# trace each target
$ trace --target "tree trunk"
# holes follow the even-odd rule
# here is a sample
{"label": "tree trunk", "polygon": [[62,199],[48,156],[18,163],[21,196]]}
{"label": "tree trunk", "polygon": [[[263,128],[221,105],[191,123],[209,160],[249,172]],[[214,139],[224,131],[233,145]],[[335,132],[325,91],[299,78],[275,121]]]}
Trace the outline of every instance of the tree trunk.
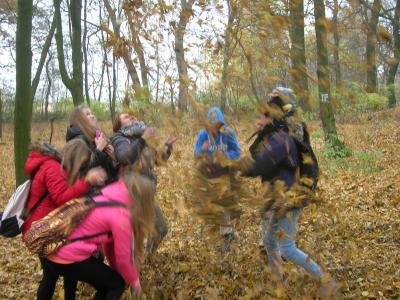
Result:
{"label": "tree trunk", "polygon": [[3,136],[3,105],[2,100],[3,102],[2,97],[2,91],[0,88],[0,140],[2,140]]}
{"label": "tree trunk", "polygon": [[247,52],[244,46],[240,40],[239,37],[237,40],[239,44],[242,49],[244,55],[248,63],[250,71],[249,69],[249,71],[251,88],[254,96],[256,98],[257,102],[260,102],[260,98],[259,98],[257,89],[256,84],[255,75],[254,77],[253,67],[252,58],[251,54]]}
{"label": "tree trunk", "polygon": [[194,0],[181,0],[181,10],[177,27],[175,31],[175,46],[174,50],[176,55],[176,61],[178,70],[179,78],[179,85],[178,108],[182,111],[188,111],[189,93],[189,84],[190,80],[188,76],[187,66],[187,62],[185,60],[184,49],[183,44],[186,27],[193,13],[192,11],[192,7],[194,3]]}
{"label": "tree trunk", "polygon": [[333,147],[341,147],[342,145],[338,138],[336,127],[334,114],[330,100],[330,91],[329,70],[327,44],[327,20],[325,17],[325,9],[324,0],[314,0],[315,26],[317,50],[317,68],[318,84],[319,96],[320,112],[325,138]]}
{"label": "tree trunk", "polygon": [[33,102],[41,75],[43,67],[46,61],[46,57],[50,48],[56,27],[56,21],[54,17],[53,18],[52,23],[44,44],[42,50],[41,55],[36,73],[34,78],[32,82],[32,100]]}
{"label": "tree trunk", "polygon": [[394,44],[393,48],[394,56],[393,60],[390,65],[388,76],[387,84],[389,92],[389,101],[388,103],[389,107],[396,107],[395,84],[395,79],[399,64],[400,60],[400,0],[397,0],[396,4],[394,17],[392,21],[393,31],[393,44]]}
{"label": "tree trunk", "polygon": [[[132,61],[128,47],[124,44],[125,49],[124,49],[122,57],[127,68],[127,70],[131,78],[134,91],[135,91],[135,97],[140,99],[144,97],[145,93],[141,85],[137,71]],[[117,39],[117,40],[121,40],[120,30],[120,26],[117,17],[108,0],[103,0],[113,26],[114,33]]]}
{"label": "tree trunk", "polygon": [[292,83],[295,94],[299,96],[299,104],[302,109],[306,111],[311,109],[310,108],[308,83],[306,65],[305,43],[304,28],[304,9],[303,0],[289,0],[290,20],[290,37],[292,46],[290,54],[292,64],[291,75],[293,80]]}
{"label": "tree trunk", "polygon": [[[159,50],[159,46],[157,42],[155,53],[156,55],[156,75],[156,94],[155,101],[157,102],[159,101],[160,77],[160,63]],[[164,82],[165,84],[165,81]]]}
{"label": "tree trunk", "polygon": [[17,16],[16,45],[16,88],[15,99],[14,122],[14,155],[15,167],[16,185],[20,184],[28,177],[24,171],[24,165],[29,152],[30,137],[32,113],[32,108],[33,104],[31,90],[31,70],[32,62],[31,41],[33,0],[18,0]]}
{"label": "tree trunk", "polygon": [[81,44],[81,25],[80,21],[81,13],[81,0],[71,1],[70,9],[72,28],[72,55],[73,71],[72,78],[69,77],[65,64],[63,40],[62,22],[60,8],[61,0],[54,0],[54,17],[56,20],[56,33],[55,35],[56,41],[60,75],[63,82],[72,95],[74,106],[84,103],[83,88],[82,59]]}
{"label": "tree trunk", "polygon": [[228,22],[225,31],[225,38],[223,52],[223,65],[221,81],[221,110],[224,111],[226,110],[227,102],[228,76],[229,74],[228,67],[231,56],[232,50],[231,51],[232,32],[234,17],[231,6],[230,0],[227,0],[228,12]]}
{"label": "tree trunk", "polygon": [[108,86],[108,94],[110,107],[111,107],[112,99],[111,81],[110,77],[110,73],[108,65],[108,61],[107,54],[105,54],[107,66],[106,67],[107,78]]}
{"label": "tree trunk", "polygon": [[111,121],[112,123],[115,119],[115,109],[116,103],[117,85],[116,66],[116,60],[114,56],[113,58],[113,91],[111,100],[110,105],[110,111]]}
{"label": "tree trunk", "polygon": [[85,82],[85,90],[86,102],[90,107],[90,96],[89,92],[88,75],[88,63],[87,50],[89,42],[89,40],[87,37],[87,0],[84,0],[84,23],[83,42],[83,51],[85,70],[84,78]]}
{"label": "tree trunk", "polygon": [[336,91],[340,93],[342,90],[342,86],[341,71],[339,55],[340,42],[340,38],[338,28],[338,19],[339,5],[338,0],[333,0],[334,2],[333,14],[332,21],[332,30],[334,41],[333,53],[334,63],[333,61],[334,67],[335,77]]}
{"label": "tree trunk", "polygon": [[45,101],[45,105],[44,109],[45,119],[48,120],[48,114],[49,98],[51,90],[52,82],[51,74],[50,73],[49,64],[52,58],[50,55],[46,63],[46,72],[48,83],[48,87],[46,92]]}
{"label": "tree trunk", "polygon": [[[98,99],[99,103],[100,102],[102,94],[102,91],[104,79],[104,72],[106,67],[109,67],[105,64],[107,64],[107,50],[104,46],[102,48],[104,52],[103,54],[102,69],[100,83]],[[104,33],[103,31],[100,31],[101,37],[101,44],[104,45],[105,42]],[[102,20],[102,16],[101,12],[102,10],[100,7],[99,12],[99,19]]]}
{"label": "tree trunk", "polygon": [[139,34],[140,24],[137,24],[137,22],[133,14],[130,10],[125,10],[125,12],[128,18],[128,21],[131,33],[131,39],[134,50],[138,56],[140,67],[142,83],[143,87],[147,89],[149,88],[148,75],[148,69],[146,64],[145,57],[143,49],[143,46],[139,38]]}
{"label": "tree trunk", "polygon": [[77,102],[84,103],[83,88],[83,77],[82,64],[83,60],[82,49],[82,39],[81,20],[82,0],[72,0],[70,4],[70,8],[72,31],[72,41],[71,45],[72,49],[73,76],[73,81],[76,89],[77,97]]}
{"label": "tree trunk", "polygon": [[170,96],[171,110],[174,114],[175,111],[174,96],[174,92],[172,84],[170,86]]}
{"label": "tree trunk", "polygon": [[373,6],[371,10],[371,15],[367,23],[367,35],[366,50],[367,82],[366,91],[369,93],[377,93],[377,78],[376,55],[377,33],[377,28],[379,19],[379,15],[381,8],[381,0],[374,0]]}

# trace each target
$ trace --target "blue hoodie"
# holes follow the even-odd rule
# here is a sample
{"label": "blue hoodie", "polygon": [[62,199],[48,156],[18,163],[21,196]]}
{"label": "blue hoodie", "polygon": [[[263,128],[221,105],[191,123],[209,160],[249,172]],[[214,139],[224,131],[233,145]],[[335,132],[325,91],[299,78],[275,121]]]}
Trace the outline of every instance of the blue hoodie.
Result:
{"label": "blue hoodie", "polygon": [[198,157],[202,152],[201,148],[204,142],[208,141],[210,145],[206,152],[209,155],[218,150],[226,154],[227,158],[235,160],[239,158],[241,152],[240,147],[234,132],[230,127],[224,126],[225,123],[223,114],[220,109],[216,107],[211,107],[208,112],[208,118],[209,122],[214,122],[218,121],[222,123],[223,126],[220,129],[217,136],[215,138],[205,129],[200,130],[195,147],[194,152],[195,157]]}

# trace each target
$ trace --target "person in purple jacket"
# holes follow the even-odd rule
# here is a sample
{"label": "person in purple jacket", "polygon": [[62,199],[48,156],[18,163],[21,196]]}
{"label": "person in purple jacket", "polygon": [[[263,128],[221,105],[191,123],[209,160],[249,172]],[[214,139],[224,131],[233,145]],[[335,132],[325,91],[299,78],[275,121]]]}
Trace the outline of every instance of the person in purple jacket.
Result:
{"label": "person in purple jacket", "polygon": [[[296,172],[300,163],[299,153],[296,145],[293,139],[288,133],[288,129],[283,116],[283,112],[277,105],[270,103],[264,112],[260,113],[257,120],[259,131],[255,134],[256,138],[250,147],[250,152],[254,161],[242,172],[244,176],[255,177],[261,177],[262,182],[267,182],[273,187],[277,184],[283,187],[282,193],[288,190],[297,182]],[[269,266],[279,282],[283,282],[283,278],[282,257],[286,260],[290,261],[301,267],[315,278],[322,279],[324,274],[319,265],[301,250],[297,248],[296,244],[297,224],[303,207],[289,207],[283,216],[277,213],[277,209],[266,205],[261,211],[261,224],[263,244],[267,252]]]}

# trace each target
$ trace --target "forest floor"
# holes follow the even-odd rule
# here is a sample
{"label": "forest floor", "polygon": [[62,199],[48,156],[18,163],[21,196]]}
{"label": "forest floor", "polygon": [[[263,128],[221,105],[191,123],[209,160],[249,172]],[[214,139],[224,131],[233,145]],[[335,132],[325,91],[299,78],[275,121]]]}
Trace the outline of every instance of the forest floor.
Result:
{"label": "forest floor", "polygon": [[[338,117],[338,129],[341,140],[354,152],[349,158],[338,159],[330,158],[324,147],[322,130],[319,122],[310,122],[312,141],[320,162],[322,172],[318,190],[319,204],[311,205],[305,210],[299,222],[298,245],[321,265],[340,285],[337,299],[400,299],[400,109],[373,113]],[[250,203],[242,202],[243,214],[235,224],[237,236],[230,254],[222,253],[219,238],[208,234],[203,222],[193,215],[189,201],[193,196],[192,183],[194,163],[193,148],[199,127],[190,125],[190,120],[183,120],[185,126],[166,128],[162,131],[174,130],[179,138],[168,164],[157,169],[158,182],[157,200],[164,211],[169,225],[169,232],[159,251],[147,260],[141,270],[143,292],[142,299],[275,299],[282,296],[272,283],[265,255],[258,246],[261,239],[258,208]],[[0,299],[33,299],[41,276],[40,266],[37,258],[29,254],[19,238],[10,239],[0,238]],[[0,143],[0,208],[4,206],[14,190],[13,133],[11,125],[5,124],[3,139]],[[285,262],[287,273],[287,296],[291,299],[316,299],[319,284],[294,265]],[[232,121],[243,148],[249,148],[245,140],[252,131],[251,124],[235,126],[236,122]],[[34,123],[33,128],[33,140],[46,139],[49,135],[49,126],[45,123]],[[54,145],[59,146],[63,145],[66,123],[55,123]],[[247,180],[249,190],[255,192],[261,186],[258,179]],[[78,299],[90,299],[90,293],[87,287],[81,286]],[[62,289],[58,287],[55,299],[63,299]],[[109,123],[105,128],[112,128]]]}

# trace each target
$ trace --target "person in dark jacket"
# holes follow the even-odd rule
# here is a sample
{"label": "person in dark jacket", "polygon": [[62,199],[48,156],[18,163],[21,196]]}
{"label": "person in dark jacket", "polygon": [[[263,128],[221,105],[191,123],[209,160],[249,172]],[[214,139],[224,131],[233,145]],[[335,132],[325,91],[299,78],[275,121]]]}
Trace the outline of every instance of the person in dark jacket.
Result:
{"label": "person in dark jacket", "polygon": [[69,120],[70,124],[67,129],[66,138],[67,142],[73,139],[80,139],[86,142],[87,145],[93,154],[91,162],[91,167],[101,166],[107,173],[107,183],[111,183],[117,179],[117,174],[118,168],[113,146],[107,139],[104,133],[99,128],[96,117],[88,106],[84,105],[79,105],[71,112]]}
{"label": "person in dark jacket", "polygon": [[[28,175],[33,177],[30,190],[30,194],[27,203],[27,209],[31,212],[21,228],[23,240],[26,233],[30,228],[32,223],[45,217],[52,211],[73,198],[78,198],[84,196],[88,192],[91,185],[102,185],[106,180],[106,174],[104,170],[99,167],[89,169],[89,164],[91,153],[89,149],[83,141],[79,140],[74,140],[67,143],[64,147],[62,153],[62,164],[60,154],[55,151],[51,151],[47,148],[39,147],[33,147],[25,164],[25,170]],[[53,276],[44,266],[43,258],[40,259],[43,271],[43,276],[37,291],[37,300],[52,299],[58,276]],[[75,299],[76,281],[64,280],[65,300],[71,300]],[[33,211],[32,209],[43,195],[45,196],[40,204]]]}
{"label": "person in dark jacket", "polygon": [[299,164],[299,154],[293,138],[289,136],[287,128],[282,118],[284,113],[277,105],[270,103],[264,112],[259,115],[257,122],[259,129],[255,140],[251,146],[250,151],[254,162],[247,167],[243,175],[254,177],[261,177],[262,182],[267,182],[275,193],[272,193],[271,201],[268,202],[261,211],[263,244],[267,252],[269,265],[274,274],[281,282],[283,279],[282,256],[287,260],[299,265],[315,278],[321,279],[324,274],[318,264],[296,246],[296,241],[297,225],[302,209],[301,207],[289,207],[283,214],[279,213],[279,205],[275,205],[278,201],[279,195],[283,195],[288,191],[296,186],[297,179],[296,174]]}
{"label": "person in dark jacket", "polygon": [[[167,160],[170,156],[172,151],[172,147],[176,140],[173,136],[168,137],[164,145],[165,146],[160,156],[156,150],[145,141],[152,138],[156,135],[156,128],[148,127],[141,121],[131,114],[122,112],[117,117],[113,124],[113,129],[114,133],[111,139],[112,144],[114,148],[116,159],[120,166],[120,171],[126,166],[133,165],[135,170],[153,181],[156,188],[157,180],[154,171],[154,167],[160,160]],[[155,236],[148,240],[147,249],[150,253],[156,251],[159,245],[168,232],[168,227],[160,207],[155,205]]]}

